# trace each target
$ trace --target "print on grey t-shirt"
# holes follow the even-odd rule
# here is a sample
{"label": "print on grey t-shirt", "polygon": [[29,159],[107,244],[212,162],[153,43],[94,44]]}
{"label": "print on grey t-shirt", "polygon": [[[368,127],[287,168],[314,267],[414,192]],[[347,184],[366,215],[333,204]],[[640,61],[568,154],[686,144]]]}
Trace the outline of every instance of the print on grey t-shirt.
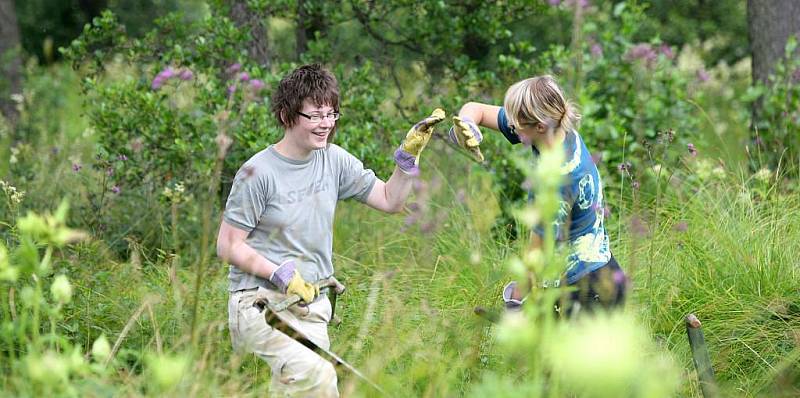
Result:
{"label": "print on grey t-shirt", "polygon": [[[294,160],[280,155],[272,145],[251,157],[236,174],[223,216],[225,221],[235,227],[249,232],[246,243],[269,261],[279,265],[288,260],[295,260],[297,268],[304,279],[313,282],[333,275],[332,255],[333,221],[337,201],[352,198],[364,203],[376,180],[374,172],[364,168],[363,163],[337,145],[329,144],[326,148],[313,151],[308,160]],[[229,273],[230,291],[259,287],[274,288],[267,280],[241,271],[238,267],[231,265]]]}

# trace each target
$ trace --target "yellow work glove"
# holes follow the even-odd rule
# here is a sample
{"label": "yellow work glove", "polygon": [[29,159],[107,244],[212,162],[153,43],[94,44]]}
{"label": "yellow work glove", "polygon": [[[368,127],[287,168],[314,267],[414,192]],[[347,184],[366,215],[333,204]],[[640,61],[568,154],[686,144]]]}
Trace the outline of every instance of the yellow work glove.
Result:
{"label": "yellow work glove", "polygon": [[430,140],[434,131],[434,126],[445,118],[445,111],[437,107],[430,116],[415,124],[408,132],[401,146],[395,151],[394,158],[399,168],[405,172],[412,175],[418,175],[419,171],[418,165],[419,163],[419,157],[421,153]]}
{"label": "yellow work glove", "polygon": [[287,295],[297,294],[306,303],[311,303],[320,293],[318,287],[304,280],[299,273],[295,272],[287,287]]}
{"label": "yellow work glove", "polygon": [[310,304],[320,293],[318,287],[304,280],[300,274],[295,268],[295,264],[293,260],[288,260],[281,264],[273,273],[269,280],[274,285],[283,293],[290,295],[295,294],[299,296],[305,303]]}
{"label": "yellow work glove", "polygon": [[477,161],[482,162],[484,161],[484,157],[479,147],[479,145],[482,140],[482,135],[478,126],[468,117],[453,116],[453,125],[449,131],[449,136],[452,142],[462,148],[466,149]]}

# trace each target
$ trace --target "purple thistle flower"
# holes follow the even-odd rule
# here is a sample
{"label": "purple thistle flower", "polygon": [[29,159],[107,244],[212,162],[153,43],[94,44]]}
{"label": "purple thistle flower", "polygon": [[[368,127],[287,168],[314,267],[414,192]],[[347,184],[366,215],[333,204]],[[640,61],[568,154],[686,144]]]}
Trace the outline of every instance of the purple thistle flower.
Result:
{"label": "purple thistle flower", "polygon": [[560,5],[561,1],[559,0],[548,0],[548,4],[552,6],[556,6]]}
{"label": "purple thistle flower", "polygon": [[633,189],[638,190],[640,188],[640,184],[638,180],[633,180],[631,184]]}
{"label": "purple thistle flower", "polygon": [[621,163],[617,166],[618,170],[618,171],[623,172],[628,171],[630,170],[632,166],[631,163],[626,161],[626,162]]}
{"label": "purple thistle flower", "polygon": [[633,216],[630,220],[630,226],[633,233],[639,236],[643,236],[647,234],[648,230],[647,226],[641,218],[637,216]]}
{"label": "purple thistle flower", "polygon": [[[589,0],[568,0],[564,1],[564,5],[571,6],[577,5],[583,8],[588,8],[590,4]],[[557,3],[555,4],[551,1],[550,2],[551,5],[558,5]]]}
{"label": "purple thistle flower", "polygon": [[246,82],[250,80],[250,77],[248,73],[247,72],[243,72],[238,75],[238,79],[243,82]]}
{"label": "purple thistle flower", "polygon": [[236,85],[234,84],[227,86],[227,93],[229,96],[233,94],[236,90]]}
{"label": "purple thistle flower", "polygon": [[72,169],[74,172],[78,172],[82,169],[82,165],[81,165],[78,163],[73,163],[72,165]]}
{"label": "purple thistle flower", "polygon": [[112,167],[108,167],[106,171],[107,176],[112,176],[114,173],[114,169]]}
{"label": "purple thistle flower", "polygon": [[522,183],[521,186],[521,188],[527,191],[533,189],[533,182],[529,179],[526,178]]}
{"label": "purple thistle flower", "polygon": [[671,47],[670,46],[666,44],[662,44],[659,48],[659,52],[667,58],[667,59],[672,60],[675,56],[673,51]]}
{"label": "purple thistle flower", "polygon": [[703,68],[701,68],[697,70],[696,74],[696,78],[698,82],[703,83],[709,80],[710,76],[707,71]]}
{"label": "purple thistle flower", "polygon": [[237,72],[241,69],[241,64],[237,63],[234,63],[226,69],[226,73],[229,74],[233,74]]}
{"label": "purple thistle flower", "polygon": [[157,90],[161,88],[165,82],[166,80],[160,76],[156,76],[153,80],[151,85],[151,89],[153,90]]}
{"label": "purple thistle flower", "polygon": [[466,203],[466,193],[464,189],[462,188],[458,190],[456,194],[456,199],[459,203],[464,204]]}
{"label": "purple thistle flower", "polygon": [[639,43],[631,48],[626,55],[629,60],[633,61],[640,60],[644,62],[649,66],[657,60],[657,54],[650,44],[646,43]]}
{"label": "purple thistle flower", "polygon": [[121,192],[121,188],[117,185],[114,185],[111,189],[111,191],[115,194],[119,194]]}
{"label": "purple thistle flower", "polygon": [[693,143],[688,143],[687,145],[687,149],[691,156],[697,156],[697,150]]}
{"label": "purple thistle flower", "polygon": [[192,71],[188,69],[183,69],[178,76],[180,80],[186,81],[191,80],[194,76]]}
{"label": "purple thistle flower", "polygon": [[598,43],[594,43],[591,47],[590,52],[592,56],[598,58],[603,56],[603,50],[602,46]]}
{"label": "purple thistle flower", "polygon": [[128,159],[128,158],[125,154],[121,154],[117,156],[117,160],[122,161],[127,161]]}
{"label": "purple thistle flower", "polygon": [[688,223],[685,221],[680,221],[673,226],[673,230],[677,232],[686,232],[688,229]]}
{"label": "purple thistle flower", "polygon": [[153,90],[157,90],[163,86],[168,80],[176,76],[176,70],[169,66],[163,70],[156,75],[152,82],[151,87]]}
{"label": "purple thistle flower", "polygon": [[259,79],[253,79],[249,81],[249,84],[252,90],[257,93],[264,89],[265,85],[263,81]]}

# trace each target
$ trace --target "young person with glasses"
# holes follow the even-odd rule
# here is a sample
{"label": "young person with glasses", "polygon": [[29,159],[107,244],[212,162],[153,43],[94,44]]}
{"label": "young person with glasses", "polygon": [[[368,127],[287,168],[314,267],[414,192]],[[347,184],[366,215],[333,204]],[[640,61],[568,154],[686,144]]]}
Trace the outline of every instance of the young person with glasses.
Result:
{"label": "young person with glasses", "polygon": [[[457,144],[474,152],[483,137],[479,126],[499,131],[510,143],[531,146],[534,158],[538,157],[540,149],[558,147],[564,150],[565,162],[561,169],[564,179],[561,191],[561,210],[556,221],[556,236],[559,242],[569,244],[567,267],[561,279],[553,281],[531,281],[532,289],[557,286],[569,292],[559,306],[561,314],[572,314],[582,308],[591,311],[599,307],[607,309],[622,305],[625,297],[627,278],[611,253],[609,238],[604,223],[604,208],[603,188],[600,175],[584,142],[576,129],[580,118],[573,104],[566,99],[556,81],[550,76],[539,76],[516,82],[506,91],[503,107],[469,101],[463,105],[450,131],[450,138]],[[518,309],[526,295],[513,280],[504,288],[503,299],[509,309]],[[532,236],[534,246],[541,244],[544,230],[542,226],[535,227]]]}
{"label": "young person with glasses", "polygon": [[301,66],[282,79],[272,97],[271,111],[284,129],[283,139],[252,156],[236,174],[219,229],[217,251],[220,258],[229,263],[229,326],[234,347],[257,355],[268,363],[272,371],[271,394],[277,396],[338,397],[336,372],[331,364],[304,346],[266,324],[263,313],[253,305],[259,299],[278,302],[293,294],[300,296],[309,310],[306,316],[285,311],[287,319],[320,346],[329,349],[330,343],[327,328],[332,312],[330,300],[313,284],[333,275],[332,253],[334,212],[338,201],[352,198],[382,212],[395,213],[401,210],[412,188],[413,178],[419,174],[419,156],[432,135],[434,125],[444,119],[444,112],[437,110],[412,128],[394,155],[397,166],[388,181],[382,181],[358,159],[332,142],[340,115],[338,82],[331,72],[316,64]]}

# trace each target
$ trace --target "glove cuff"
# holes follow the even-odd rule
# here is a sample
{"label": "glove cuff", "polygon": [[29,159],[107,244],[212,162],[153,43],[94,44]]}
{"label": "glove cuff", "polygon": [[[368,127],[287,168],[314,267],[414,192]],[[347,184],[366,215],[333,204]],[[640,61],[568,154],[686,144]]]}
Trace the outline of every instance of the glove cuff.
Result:
{"label": "glove cuff", "polygon": [[277,267],[269,279],[270,282],[278,288],[281,293],[286,293],[289,283],[292,279],[296,272],[296,268],[294,260],[287,260]]}
{"label": "glove cuff", "polygon": [[416,163],[416,157],[405,151],[402,146],[398,147],[394,154],[394,159],[398,167],[405,173],[412,176],[419,176],[419,168]]}
{"label": "glove cuff", "polygon": [[512,310],[519,309],[526,300],[528,298],[526,297],[520,300],[512,298],[512,294],[517,285],[517,281],[512,281],[505,285],[503,292],[503,298],[506,308],[507,309]]}

